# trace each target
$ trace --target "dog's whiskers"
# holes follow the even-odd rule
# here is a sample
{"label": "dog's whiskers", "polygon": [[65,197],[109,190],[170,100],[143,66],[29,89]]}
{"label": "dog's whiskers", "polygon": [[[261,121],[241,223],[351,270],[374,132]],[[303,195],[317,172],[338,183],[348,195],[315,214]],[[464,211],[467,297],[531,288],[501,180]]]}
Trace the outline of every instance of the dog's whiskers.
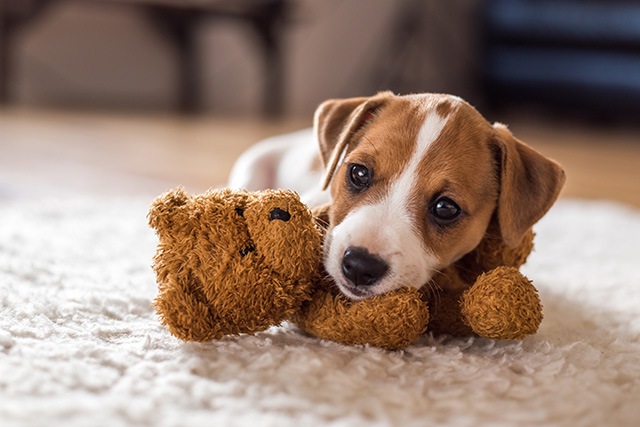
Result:
{"label": "dog's whiskers", "polygon": [[320,218],[316,218],[316,224],[320,227],[322,231],[326,231],[329,227],[329,222],[324,220]]}

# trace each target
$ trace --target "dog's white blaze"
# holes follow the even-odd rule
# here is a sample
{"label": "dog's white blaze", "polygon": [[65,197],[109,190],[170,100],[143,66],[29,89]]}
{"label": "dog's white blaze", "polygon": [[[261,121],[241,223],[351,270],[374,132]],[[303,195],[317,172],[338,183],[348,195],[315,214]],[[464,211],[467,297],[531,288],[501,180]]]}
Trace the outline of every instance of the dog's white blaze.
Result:
{"label": "dog's white blaze", "polygon": [[381,294],[403,286],[420,287],[429,280],[438,261],[437,257],[426,247],[419,229],[416,225],[417,218],[410,211],[410,195],[417,182],[417,170],[428,149],[440,134],[447,121],[434,112],[427,116],[418,134],[415,148],[405,168],[390,186],[386,196],[376,204],[362,206],[349,213],[345,219],[331,231],[331,244],[325,262],[326,269],[346,294],[351,294],[342,286],[346,281],[342,274],[342,257],[346,248],[356,246],[364,247],[371,253],[376,254],[389,264],[390,272],[370,290],[376,294]]}
{"label": "dog's white blaze", "polygon": [[390,187],[388,195],[386,199],[390,204],[401,206],[409,220],[414,220],[409,213],[409,198],[412,190],[416,187],[418,169],[420,162],[424,157],[428,149],[437,138],[446,124],[447,119],[440,116],[434,112],[427,116],[419,132],[417,140],[416,146],[406,167],[396,180]]}

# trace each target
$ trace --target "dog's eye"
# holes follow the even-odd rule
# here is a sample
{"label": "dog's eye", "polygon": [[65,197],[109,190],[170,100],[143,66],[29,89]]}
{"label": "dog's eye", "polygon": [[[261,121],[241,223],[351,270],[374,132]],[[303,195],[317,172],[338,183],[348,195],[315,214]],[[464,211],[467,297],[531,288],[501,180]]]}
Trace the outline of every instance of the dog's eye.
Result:
{"label": "dog's eye", "polygon": [[350,164],[348,168],[348,179],[351,186],[356,190],[363,190],[369,187],[371,180],[371,171],[366,167],[362,165],[358,164]]}
{"label": "dog's eye", "polygon": [[433,205],[431,211],[435,218],[440,222],[445,223],[453,220],[459,216],[461,212],[460,208],[454,201],[447,197],[440,197]]}

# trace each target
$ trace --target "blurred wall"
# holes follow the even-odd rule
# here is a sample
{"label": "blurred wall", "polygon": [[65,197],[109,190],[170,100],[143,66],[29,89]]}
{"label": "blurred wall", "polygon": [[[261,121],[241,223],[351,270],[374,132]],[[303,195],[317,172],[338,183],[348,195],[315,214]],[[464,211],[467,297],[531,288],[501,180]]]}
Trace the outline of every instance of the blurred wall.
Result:
{"label": "blurred wall", "polygon": [[[476,89],[478,38],[478,0],[441,0],[427,1],[405,0],[298,0],[291,20],[284,29],[286,88],[285,112],[294,115],[309,115],[320,101],[329,98],[370,94],[383,88],[401,92],[418,91],[450,91],[474,99]],[[165,40],[142,14],[131,8],[118,5],[83,2],[61,2],[23,31],[13,49],[17,73],[12,90],[15,99],[23,104],[118,108],[172,109],[175,101],[177,69],[175,47]],[[198,48],[201,55],[203,106],[205,111],[228,114],[256,114],[261,108],[262,61],[253,36],[249,29],[231,21],[213,20],[202,24],[198,29]]]}
{"label": "blurred wall", "polygon": [[130,9],[97,3],[73,3],[58,3],[24,29],[12,47],[15,70],[14,96],[20,103],[73,106],[153,108],[166,108],[173,104],[173,96],[171,87],[176,75],[176,66],[170,47],[152,31],[147,21]]}

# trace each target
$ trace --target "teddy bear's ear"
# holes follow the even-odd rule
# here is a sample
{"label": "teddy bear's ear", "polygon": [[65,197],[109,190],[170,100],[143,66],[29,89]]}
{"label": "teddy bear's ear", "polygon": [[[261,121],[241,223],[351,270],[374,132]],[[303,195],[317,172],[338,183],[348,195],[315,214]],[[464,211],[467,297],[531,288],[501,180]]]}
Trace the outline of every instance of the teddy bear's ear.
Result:
{"label": "teddy bear's ear", "polygon": [[168,228],[171,222],[171,220],[179,208],[187,204],[192,198],[182,187],[167,191],[159,196],[153,201],[148,214],[149,225],[159,233]]}

